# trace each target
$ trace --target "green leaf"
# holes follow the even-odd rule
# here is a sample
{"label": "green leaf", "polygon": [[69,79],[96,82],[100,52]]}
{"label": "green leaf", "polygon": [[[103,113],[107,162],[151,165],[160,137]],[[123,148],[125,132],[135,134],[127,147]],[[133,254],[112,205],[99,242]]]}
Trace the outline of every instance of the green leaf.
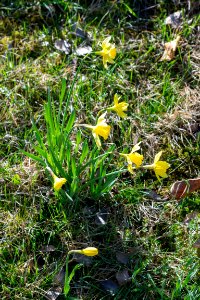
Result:
{"label": "green leaf", "polygon": [[21,149],[20,152],[21,150],[21,154],[22,153],[28,157],[34,160],[39,162],[40,163],[45,167],[46,167],[46,164],[45,163],[40,157],[25,151]]}
{"label": "green leaf", "polygon": [[65,130],[65,132],[69,133],[71,130],[75,120],[75,112],[74,110],[71,114],[66,127]]}
{"label": "green leaf", "polygon": [[89,149],[88,144],[86,139],[83,144],[82,151],[80,158],[80,163],[81,165],[88,154],[89,153]]}
{"label": "green leaf", "polygon": [[70,290],[70,283],[74,276],[77,269],[80,269],[82,266],[82,264],[79,264],[75,265],[75,266],[70,274],[66,280],[65,279],[64,292],[65,296],[67,296]]}

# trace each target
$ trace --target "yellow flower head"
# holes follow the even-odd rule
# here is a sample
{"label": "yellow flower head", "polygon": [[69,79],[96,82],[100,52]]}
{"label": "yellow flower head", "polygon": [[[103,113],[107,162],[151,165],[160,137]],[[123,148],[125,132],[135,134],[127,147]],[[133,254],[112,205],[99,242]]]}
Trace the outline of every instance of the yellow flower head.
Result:
{"label": "yellow flower head", "polygon": [[160,181],[160,177],[164,178],[168,177],[167,176],[166,172],[167,170],[170,166],[170,164],[165,161],[161,161],[159,160],[162,154],[162,151],[160,151],[160,152],[156,154],[154,159],[154,163],[151,165],[144,166],[144,168],[149,169],[153,169],[158,180]]}
{"label": "yellow flower head", "polygon": [[97,125],[95,126],[85,124],[81,125],[92,130],[92,133],[96,143],[97,146],[100,150],[101,144],[101,142],[99,136],[103,137],[106,141],[108,137],[109,136],[111,127],[106,123],[106,121],[105,117],[106,113],[104,113],[98,118]]}
{"label": "yellow flower head", "polygon": [[53,186],[56,191],[59,191],[66,182],[67,180],[64,178],[58,178],[54,173],[53,175],[54,182]]}
{"label": "yellow flower head", "polygon": [[110,111],[109,110],[115,111],[118,115],[118,116],[123,118],[127,117],[127,114],[124,113],[124,111],[127,111],[128,105],[128,103],[124,102],[120,102],[119,104],[119,98],[117,94],[115,94],[114,97],[114,106],[110,107],[106,110]]}
{"label": "yellow flower head", "polygon": [[120,153],[120,155],[126,158],[128,163],[128,170],[132,175],[133,173],[133,169],[132,164],[134,163],[138,169],[141,165],[143,160],[143,155],[142,155],[137,152],[136,151],[140,149],[139,143],[137,143],[132,149],[132,151],[128,154],[126,154]]}
{"label": "yellow flower head", "polygon": [[87,248],[80,250],[73,250],[69,251],[69,255],[71,253],[78,253],[82,254],[86,256],[94,256],[98,255],[98,249],[94,247],[87,247]]}
{"label": "yellow flower head", "polygon": [[108,68],[107,64],[108,62],[112,64],[114,63],[113,59],[115,59],[116,55],[116,49],[114,44],[109,43],[109,42],[111,38],[110,36],[106,38],[102,43],[102,50],[95,53],[102,56],[103,58],[103,64],[106,69]]}

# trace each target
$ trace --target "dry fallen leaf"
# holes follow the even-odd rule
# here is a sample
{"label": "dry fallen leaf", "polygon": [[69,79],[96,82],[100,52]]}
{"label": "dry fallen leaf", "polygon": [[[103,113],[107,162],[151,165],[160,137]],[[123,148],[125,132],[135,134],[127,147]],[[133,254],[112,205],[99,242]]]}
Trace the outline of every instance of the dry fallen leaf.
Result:
{"label": "dry fallen leaf", "polygon": [[162,57],[161,57],[160,61],[164,61],[165,60],[170,61],[175,57],[175,53],[178,45],[178,43],[180,40],[180,36],[176,36],[178,37],[176,39],[169,42],[165,43],[164,48],[165,46],[165,50]]}
{"label": "dry fallen leaf", "polygon": [[199,189],[200,189],[200,178],[195,178],[197,179],[192,179],[179,181],[175,182],[172,186],[170,190],[172,196],[176,199],[180,199],[184,197],[190,193]]}
{"label": "dry fallen leaf", "polygon": [[54,45],[56,49],[61,51],[65,53],[65,54],[69,54],[71,51],[71,44],[67,41],[69,40],[56,40],[54,44]]}
{"label": "dry fallen leaf", "polygon": [[109,214],[108,210],[104,208],[96,214],[95,219],[95,224],[100,225],[106,225],[107,223],[108,218]]}
{"label": "dry fallen leaf", "polygon": [[185,225],[189,225],[189,224],[191,221],[199,216],[199,212],[195,211],[188,213],[185,218],[183,222]]}
{"label": "dry fallen leaf", "polygon": [[62,288],[58,286],[59,287],[53,287],[48,290],[45,295],[44,295],[46,299],[51,300],[56,300],[58,297],[62,292]]}
{"label": "dry fallen leaf", "polygon": [[178,11],[174,13],[169,15],[165,20],[165,24],[168,25],[169,25],[173,28],[176,28],[180,26],[182,22],[182,11]]}
{"label": "dry fallen leaf", "polygon": [[100,282],[100,283],[104,291],[105,291],[109,293],[113,296],[116,294],[119,287],[117,283],[110,279],[107,279]]}
{"label": "dry fallen leaf", "polygon": [[126,263],[127,265],[130,259],[130,254],[122,252],[117,252],[116,255],[116,257],[118,261],[119,262],[126,265]]}
{"label": "dry fallen leaf", "polygon": [[200,246],[200,239],[196,241],[193,245],[194,248],[198,248],[199,250]]}
{"label": "dry fallen leaf", "polygon": [[80,46],[73,52],[78,56],[85,56],[86,54],[90,54],[92,52],[92,48],[91,46],[87,46],[87,45],[82,47]]}
{"label": "dry fallen leaf", "polygon": [[73,258],[76,262],[80,263],[86,266],[90,266],[92,264],[93,260],[93,258],[91,257],[86,256],[82,254],[76,253],[74,253]]}
{"label": "dry fallen leaf", "polygon": [[129,282],[131,282],[131,277],[127,269],[123,269],[125,270],[116,273],[116,278],[118,282],[119,285],[121,286]]}

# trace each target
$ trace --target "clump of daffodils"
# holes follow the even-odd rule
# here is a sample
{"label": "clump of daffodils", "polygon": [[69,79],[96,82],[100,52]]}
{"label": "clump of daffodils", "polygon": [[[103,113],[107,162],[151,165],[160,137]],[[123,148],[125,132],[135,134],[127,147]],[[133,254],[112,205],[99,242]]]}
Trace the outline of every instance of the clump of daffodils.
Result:
{"label": "clump of daffodils", "polygon": [[111,36],[109,36],[103,41],[101,47],[102,45],[102,50],[95,53],[102,56],[103,58],[103,64],[106,69],[108,68],[107,63],[109,63],[113,64],[114,63],[113,59],[114,60],[116,56],[116,50],[115,45],[110,43]]}

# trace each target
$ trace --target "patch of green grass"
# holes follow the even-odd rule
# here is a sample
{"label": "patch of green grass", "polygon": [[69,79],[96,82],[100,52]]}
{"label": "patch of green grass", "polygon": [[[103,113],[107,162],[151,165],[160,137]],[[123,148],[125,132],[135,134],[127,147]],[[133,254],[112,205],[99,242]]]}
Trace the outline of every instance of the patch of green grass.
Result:
{"label": "patch of green grass", "polygon": [[[199,299],[199,255],[193,245],[198,238],[199,216],[199,191],[178,202],[168,197],[170,186],[174,181],[199,176],[199,129],[191,126],[199,123],[199,103],[197,45],[197,35],[199,17],[195,12],[189,11],[186,3],[155,1],[140,1],[101,2],[81,1],[12,1],[4,0],[0,8],[1,21],[0,48],[0,172],[1,256],[0,260],[2,288],[0,299],[46,299],[48,290],[60,287],[61,293],[57,299],[67,299],[62,292],[66,255],[69,250],[93,246],[99,248],[99,255],[88,261],[82,261],[83,267],[76,271],[70,286],[69,299],[147,299],[192,300]],[[156,153],[164,149],[163,158],[171,164],[167,178],[161,183],[157,181],[153,171],[137,170],[132,176],[127,170],[127,163],[118,153],[130,153],[132,146],[142,140],[140,153],[145,156],[145,164],[151,164]],[[128,119],[121,120],[113,113],[107,115],[107,122],[113,126],[108,141],[102,141],[102,149],[97,151],[91,131],[78,124],[96,124],[99,111],[112,105],[115,92],[121,96],[120,100],[128,103]],[[76,56],[73,49],[69,56],[56,49],[54,44],[57,39],[67,39],[72,45],[72,49],[87,42],[75,34],[73,27],[74,22],[88,33],[93,52],[85,57]],[[103,68],[102,58],[94,53],[101,49],[101,43],[108,34],[112,36],[111,42],[116,44],[117,54],[115,61],[107,70]],[[165,42],[173,40],[178,34],[182,37],[174,60],[170,62],[160,62]],[[127,270],[131,280],[108,293],[102,285],[102,281],[110,279],[117,283],[116,273]],[[164,24],[165,17],[178,10],[183,10],[183,23],[179,29],[172,29]],[[62,191],[55,193],[52,188],[53,181],[46,168],[47,164],[58,176],[67,177],[67,182]],[[71,257],[69,264],[69,274],[79,262],[76,257]],[[117,258],[117,253],[123,253],[129,257],[125,264]]]}

